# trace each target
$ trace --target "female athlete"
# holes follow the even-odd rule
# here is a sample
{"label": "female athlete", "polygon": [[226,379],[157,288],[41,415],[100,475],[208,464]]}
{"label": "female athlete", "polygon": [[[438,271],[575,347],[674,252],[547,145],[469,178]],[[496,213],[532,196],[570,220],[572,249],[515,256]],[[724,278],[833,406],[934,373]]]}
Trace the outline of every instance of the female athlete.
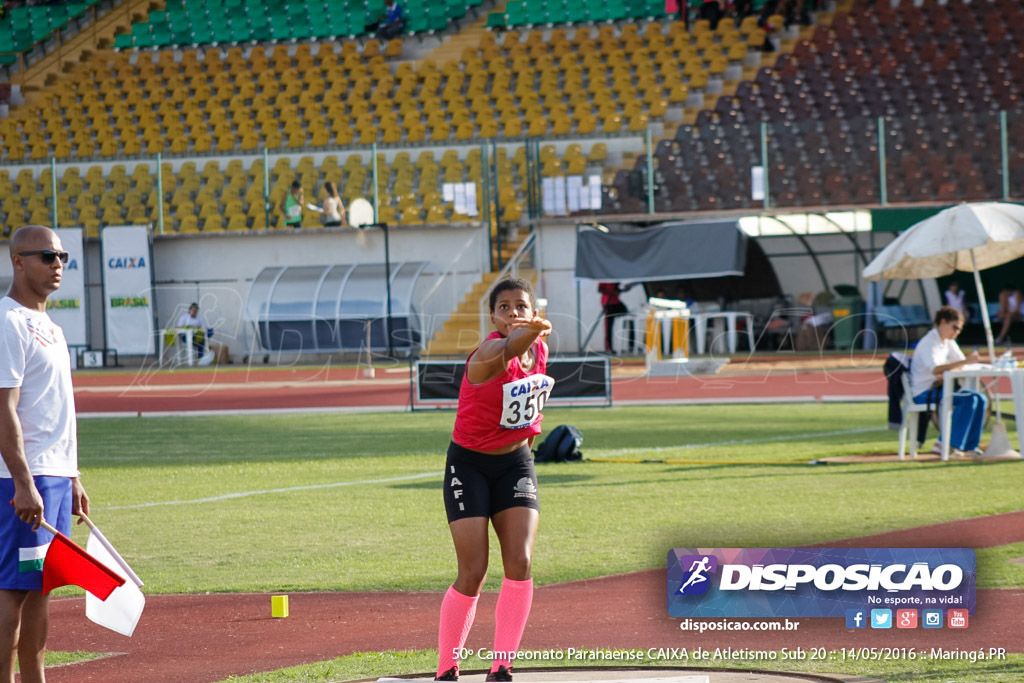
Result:
{"label": "female athlete", "polygon": [[493,526],[500,544],[504,576],[496,608],[494,649],[495,657],[486,681],[511,681],[511,662],[519,645],[532,602],[531,558],[539,520],[537,481],[531,454],[532,441],[541,431],[541,411],[554,383],[545,373],[548,349],[542,338],[551,332],[551,323],[536,314],[536,300],[529,281],[508,278],[496,284],[490,295],[490,313],[495,329],[468,358],[460,389],[458,409],[445,469],[444,501],[458,562],[458,577],[446,593],[441,607],[439,633],[439,664],[435,681],[458,681],[458,652],[464,645],[474,619],[478,598],[486,578],[488,559],[488,520]]}

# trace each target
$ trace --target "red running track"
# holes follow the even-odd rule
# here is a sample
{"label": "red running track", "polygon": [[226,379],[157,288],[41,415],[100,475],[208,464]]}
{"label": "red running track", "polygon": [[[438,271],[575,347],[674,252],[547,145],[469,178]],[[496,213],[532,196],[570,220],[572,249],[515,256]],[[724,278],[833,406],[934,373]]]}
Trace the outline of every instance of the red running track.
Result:
{"label": "red running track", "polygon": [[[222,411],[272,409],[357,408],[402,408],[411,404],[407,367],[378,370],[374,379],[364,379],[356,369],[303,368],[289,369],[159,373],[75,375],[76,402],[79,413]],[[617,368],[613,373],[612,390],[613,402],[679,402],[782,401],[850,399],[857,400],[883,400],[886,396],[886,382],[880,370],[826,370],[806,371],[759,369],[748,372],[692,377],[649,378],[640,376],[642,366]]]}
{"label": "red running track", "polygon": [[[324,660],[357,652],[436,648],[436,622],[442,594],[412,591],[407,593],[311,593],[290,595],[290,616],[283,620],[270,618],[270,594],[151,595],[134,637],[124,638],[84,619],[84,598],[65,598],[52,602],[50,648],[112,653],[110,657],[47,671],[49,683],[206,683],[242,675]],[[665,603],[665,570],[661,569],[539,587],[521,648],[526,649],[723,648],[748,649],[883,647],[964,650],[1004,648],[1011,653],[1024,653],[1024,640],[1020,636],[1020,616],[1024,609],[1024,590],[978,590],[977,608],[966,630],[846,630],[843,618],[801,619],[798,631],[697,633],[679,630],[682,620],[667,617]],[[1024,541],[1024,511],[897,531],[827,544],[836,547],[984,547]],[[485,592],[467,648],[491,648],[495,592]]]}

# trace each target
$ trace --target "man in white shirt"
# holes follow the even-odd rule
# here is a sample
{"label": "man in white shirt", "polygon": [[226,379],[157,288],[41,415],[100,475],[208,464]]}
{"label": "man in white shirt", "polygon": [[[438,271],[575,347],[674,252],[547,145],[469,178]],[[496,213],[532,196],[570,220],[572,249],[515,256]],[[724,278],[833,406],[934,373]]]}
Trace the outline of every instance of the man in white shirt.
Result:
{"label": "man in white shirt", "polygon": [[[193,337],[193,344],[197,358],[202,358],[205,352],[205,346],[209,337],[212,336],[213,329],[208,327],[203,317],[200,313],[198,303],[193,302],[190,306],[188,311],[180,315],[177,321],[177,328],[194,328]],[[181,339],[184,341],[184,334]]]}
{"label": "man in white shirt", "polygon": [[69,351],[62,330],[45,314],[47,297],[59,288],[68,256],[55,232],[43,226],[25,226],[14,233],[9,247],[15,276],[8,295],[0,301],[0,517],[0,681],[14,681],[14,662],[17,655],[23,683],[44,681],[43,665],[48,631],[48,596],[42,595],[42,563],[52,535],[40,526],[43,519],[66,535],[70,533],[71,515],[88,514],[89,500],[80,482],[77,464],[77,437]]}
{"label": "man in white shirt", "polygon": [[[963,326],[963,318],[959,311],[949,306],[942,306],[935,314],[935,326],[918,342],[911,361],[909,382],[914,402],[918,404],[938,404],[941,399],[941,388],[932,389],[937,383],[941,384],[943,372],[956,369],[968,363],[977,363],[980,359],[976,351],[965,357],[955,340]],[[981,393],[967,390],[958,390],[953,397],[953,408],[950,444],[956,455],[977,451],[987,408],[987,400]],[[936,442],[932,452],[941,452],[941,442]]]}

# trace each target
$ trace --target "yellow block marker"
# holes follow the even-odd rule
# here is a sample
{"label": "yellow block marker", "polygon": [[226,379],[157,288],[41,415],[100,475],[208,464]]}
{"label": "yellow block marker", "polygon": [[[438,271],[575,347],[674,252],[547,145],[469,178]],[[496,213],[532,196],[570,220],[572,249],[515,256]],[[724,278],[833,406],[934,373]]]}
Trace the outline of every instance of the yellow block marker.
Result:
{"label": "yellow block marker", "polygon": [[277,618],[285,618],[289,616],[289,595],[272,595],[272,617]]}

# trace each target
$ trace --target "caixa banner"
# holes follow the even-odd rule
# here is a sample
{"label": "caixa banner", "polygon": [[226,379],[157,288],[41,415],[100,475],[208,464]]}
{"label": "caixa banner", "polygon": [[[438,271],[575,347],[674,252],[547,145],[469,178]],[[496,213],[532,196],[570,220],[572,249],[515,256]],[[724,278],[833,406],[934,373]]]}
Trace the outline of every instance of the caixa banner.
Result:
{"label": "caixa banner", "polygon": [[667,609],[671,617],[844,617],[848,610],[893,609],[964,609],[974,615],[976,584],[975,552],[970,548],[687,548],[669,550],[667,565]]}

